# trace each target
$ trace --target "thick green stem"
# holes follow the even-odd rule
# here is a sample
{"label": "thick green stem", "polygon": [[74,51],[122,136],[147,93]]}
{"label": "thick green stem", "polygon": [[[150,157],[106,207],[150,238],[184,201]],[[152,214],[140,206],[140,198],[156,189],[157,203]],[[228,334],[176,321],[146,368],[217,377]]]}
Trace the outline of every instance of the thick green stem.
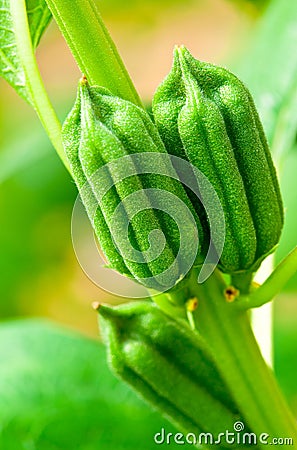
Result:
{"label": "thick green stem", "polygon": [[219,273],[215,272],[207,281],[200,285],[196,284],[196,277],[194,273],[190,283],[192,294],[198,298],[199,305],[194,314],[195,321],[197,329],[210,345],[227,384],[242,414],[242,418],[247,424],[258,436],[262,433],[267,433],[272,437],[284,437],[293,438],[296,449],[297,435],[295,422],[284,400],[272,373],[265,363],[262,357],[252,332],[246,312],[237,309],[234,303],[228,303],[225,299],[223,293],[226,286]]}
{"label": "thick green stem", "polygon": [[90,84],[103,86],[109,89],[113,93],[142,107],[141,101],[116,48],[116,47],[105,26],[95,4],[94,0],[47,0],[48,5],[56,21],[82,72],[87,78]]}

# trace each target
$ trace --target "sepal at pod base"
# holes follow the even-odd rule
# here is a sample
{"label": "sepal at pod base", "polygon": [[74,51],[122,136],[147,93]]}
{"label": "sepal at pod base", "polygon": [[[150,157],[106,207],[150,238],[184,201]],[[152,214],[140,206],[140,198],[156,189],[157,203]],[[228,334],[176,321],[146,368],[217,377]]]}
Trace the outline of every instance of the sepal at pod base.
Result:
{"label": "sepal at pod base", "polygon": [[[63,126],[63,140],[72,175],[79,189],[80,194],[110,267],[152,289],[163,291],[173,287],[187,272],[190,268],[185,268],[193,255],[193,244],[197,243],[194,258],[201,262],[204,258],[200,255],[203,231],[198,217],[181,184],[175,179],[168,176],[174,169],[164,162],[160,155],[168,155],[156,128],[146,112],[132,103],[114,96],[105,88],[89,86],[84,77],[80,83],[75,104]],[[141,167],[143,154],[154,156],[152,164],[158,167],[153,174],[153,168],[145,170]],[[185,237],[182,256],[180,252],[180,229],[173,219],[173,215],[179,215]]]}
{"label": "sepal at pod base", "polygon": [[[221,432],[227,430],[234,431],[234,422],[243,419],[227,388],[214,359],[205,342],[200,335],[192,330],[186,325],[169,317],[164,313],[152,302],[136,302],[115,307],[104,305],[98,307],[100,329],[108,349],[109,362],[113,371],[126,382],[152,406],[168,417],[177,427],[185,433],[193,433],[197,436],[201,433],[211,433],[215,440]],[[228,448],[227,444],[222,440],[219,448]]]}
{"label": "sepal at pod base", "polygon": [[283,224],[283,207],[276,173],[262,126],[251,95],[242,82],[234,75],[225,69],[194,59],[185,47],[176,48],[172,70],[156,91],[153,101],[153,112],[156,124],[168,152],[187,159],[205,175],[215,188],[224,210],[226,233],[223,252],[220,258],[219,266],[222,271],[233,274],[256,270],[262,261],[275,247],[279,240]]}

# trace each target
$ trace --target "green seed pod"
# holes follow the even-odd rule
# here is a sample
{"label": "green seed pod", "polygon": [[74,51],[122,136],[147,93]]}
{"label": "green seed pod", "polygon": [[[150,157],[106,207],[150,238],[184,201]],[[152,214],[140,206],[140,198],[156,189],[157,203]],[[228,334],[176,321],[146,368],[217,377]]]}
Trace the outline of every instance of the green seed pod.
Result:
{"label": "green seed pod", "polygon": [[204,340],[194,331],[164,314],[156,305],[146,302],[137,302],[116,307],[99,306],[99,320],[104,339],[108,347],[109,359],[111,366],[115,373],[129,384],[154,407],[167,414],[176,425],[184,431],[193,433],[208,432],[216,436],[223,430],[233,430],[233,425],[240,417],[238,410],[227,388],[212,356]]}
{"label": "green seed pod", "polygon": [[[256,270],[265,256],[271,252],[278,242],[283,224],[283,208],[276,174],[262,126],[251,95],[241,81],[225,69],[206,63],[195,60],[185,47],[176,49],[173,67],[170,73],[157,90],[153,102],[153,111],[157,127],[168,151],[189,161],[201,171],[211,182],[217,193],[225,213],[226,234],[223,252],[220,259],[220,269],[228,273],[233,274]],[[205,228],[209,225],[204,221]]]}
{"label": "green seed pod", "polygon": [[95,228],[100,234],[100,245],[110,264],[117,271],[128,276],[132,276],[119,253],[115,249],[111,235],[100,208],[96,208],[96,213],[94,217],[92,213],[93,205],[98,203],[91,189],[86,189],[87,179],[83,171],[79,158],[79,150],[81,134],[81,119],[80,115],[81,111],[81,102],[80,95],[78,95],[74,106],[63,125],[63,130],[62,128],[64,146],[69,163],[72,175],[78,188],[87,212]]}
{"label": "green seed pod", "polygon": [[[201,259],[198,239],[202,239],[202,229],[198,217],[181,184],[169,175],[174,171],[172,166],[167,166],[159,155],[167,153],[158,133],[154,125],[145,111],[131,103],[114,96],[104,88],[88,86],[86,80],[82,80],[75,106],[63,126],[63,136],[67,155],[74,178],[78,185],[82,198],[93,224],[103,250],[111,266],[123,274],[131,276],[149,288],[164,291],[174,286],[190,269],[188,262],[192,258],[194,249],[194,260]],[[155,168],[143,169],[141,156],[145,154],[154,156],[153,161]],[[182,255],[179,253],[181,241],[180,233],[185,236]],[[176,215],[181,226],[175,222]]]}

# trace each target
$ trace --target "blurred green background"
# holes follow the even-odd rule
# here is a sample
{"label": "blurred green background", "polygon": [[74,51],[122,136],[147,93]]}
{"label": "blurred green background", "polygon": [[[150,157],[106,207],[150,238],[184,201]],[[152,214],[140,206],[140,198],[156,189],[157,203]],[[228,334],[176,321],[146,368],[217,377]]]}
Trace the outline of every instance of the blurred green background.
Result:
{"label": "blurred green background", "polygon": [[[72,247],[70,225],[72,209],[77,193],[73,182],[56,155],[34,113],[4,81],[0,79],[0,250],[0,415],[0,448],[5,450],[32,449],[89,449],[126,448],[153,448],[152,435],[165,421],[142,405],[129,390],[114,380],[106,367],[104,352],[99,343],[96,315],[90,306],[93,301],[116,302],[123,301],[101,290],[88,279],[79,266]],[[138,91],[148,105],[157,86],[170,69],[173,45],[185,43],[196,58],[227,66],[241,76],[254,95],[279,168],[286,213],[286,223],[276,258],[280,259],[296,245],[297,195],[296,182],[297,160],[296,141],[297,117],[297,6],[288,0],[256,1],[216,0],[125,0],[101,0],[98,5]],[[51,22],[37,51],[38,62],[52,101],[62,122],[75,99],[77,81],[81,74],[55,24]],[[297,276],[274,303],[274,337],[276,374],[297,417],[296,355],[297,343]],[[125,435],[125,430],[119,426],[123,417],[139,430],[132,439],[112,440],[111,434],[116,425],[116,436]],[[107,392],[119,389],[109,402],[104,396],[101,379],[107,383]],[[61,441],[61,428],[67,431],[68,440]],[[74,434],[75,428],[85,437],[81,441]],[[54,325],[36,318],[46,318],[60,325]],[[141,435],[147,441],[140,445]],[[50,366],[48,358],[56,362]],[[51,386],[49,378],[55,380]],[[104,421],[104,427],[97,424]]]}
{"label": "blurred green background", "polygon": [[[101,291],[88,280],[78,265],[71,245],[70,221],[73,204],[77,194],[75,186],[51,146],[34,112],[2,79],[0,83],[1,115],[1,151],[0,156],[1,210],[1,257],[0,314],[2,318],[18,316],[46,316],[73,327],[93,336],[97,336],[97,324],[90,306],[92,301],[107,298],[107,294]],[[149,103],[154,91],[171,68],[173,45],[184,43],[197,58],[222,64],[232,61],[240,55],[242,46],[246,47],[253,29],[254,23],[261,13],[252,2],[240,2],[225,0],[146,1],[130,0],[123,2],[114,0],[98,2],[101,12],[138,90],[145,101]],[[46,32],[37,51],[39,65],[52,101],[62,122],[72,106],[80,73],[56,25],[52,22]]]}

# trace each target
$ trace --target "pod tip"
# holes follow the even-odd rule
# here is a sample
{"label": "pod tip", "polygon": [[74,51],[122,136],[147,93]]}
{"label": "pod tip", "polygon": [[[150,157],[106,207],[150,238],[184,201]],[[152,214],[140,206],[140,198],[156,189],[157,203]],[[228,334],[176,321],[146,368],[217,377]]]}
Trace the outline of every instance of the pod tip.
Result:
{"label": "pod tip", "polygon": [[87,78],[85,74],[82,74],[82,76],[80,80],[80,83],[83,87],[83,85],[87,85],[88,83],[88,82]]}
{"label": "pod tip", "polygon": [[101,304],[99,302],[95,301],[93,302],[92,303],[92,308],[96,311],[98,311],[101,306]]}

